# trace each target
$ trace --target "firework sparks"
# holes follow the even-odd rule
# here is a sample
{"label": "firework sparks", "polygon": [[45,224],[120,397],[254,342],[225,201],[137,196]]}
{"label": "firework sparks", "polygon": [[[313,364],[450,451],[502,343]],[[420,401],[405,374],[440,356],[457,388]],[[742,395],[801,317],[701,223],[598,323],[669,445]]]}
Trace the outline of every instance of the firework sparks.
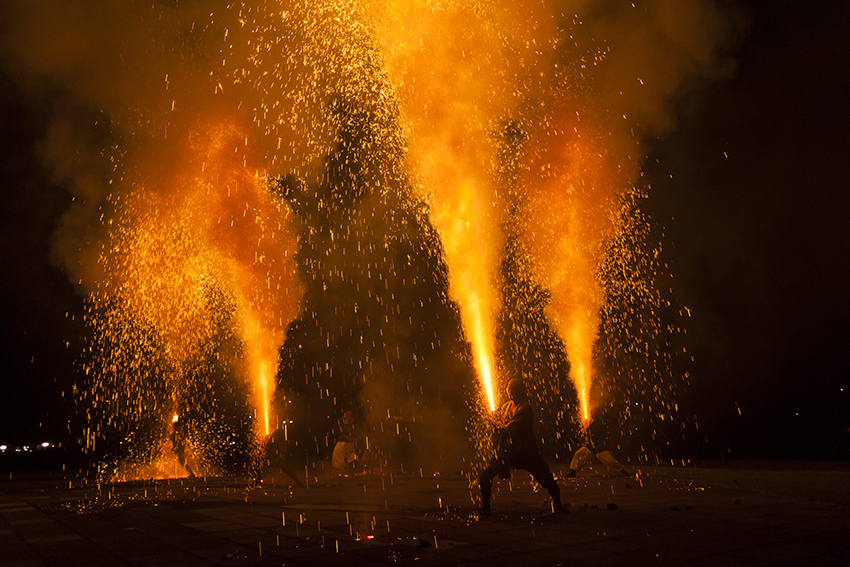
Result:
{"label": "firework sparks", "polygon": [[[667,125],[664,107],[683,79],[710,71],[715,35],[682,33],[669,14],[686,12],[681,27],[718,28],[717,14],[703,1],[620,3],[479,1],[256,1],[134,6],[128,13],[106,10],[113,25],[91,37],[98,53],[62,53],[47,41],[42,61],[30,50],[19,55],[24,63],[71,62],[94,81],[69,87],[99,109],[107,147],[91,152],[110,167],[101,187],[79,181],[79,198],[63,220],[56,246],[77,283],[90,292],[91,366],[97,386],[85,389],[88,446],[95,444],[98,417],[117,430],[163,437],[162,424],[147,431],[132,424],[186,416],[200,447],[218,437],[225,444],[238,434],[214,420],[223,414],[222,389],[251,401],[254,435],[267,435],[273,427],[268,409],[281,363],[304,372],[297,377],[318,401],[360,397],[388,417],[377,426],[405,435],[387,408],[396,404],[366,377],[403,384],[399,407],[413,407],[433,360],[464,359],[466,350],[449,346],[456,304],[487,408],[494,410],[505,363],[494,339],[505,316],[506,280],[513,278],[515,293],[540,296],[519,305],[545,305],[549,323],[519,329],[525,353],[564,348],[567,357],[541,356],[524,373],[560,375],[567,364],[577,392],[579,418],[586,422],[599,399],[600,359],[610,368],[641,355],[653,369],[634,387],[626,370],[606,368],[609,377],[629,383],[620,390],[649,398],[670,365],[652,341],[670,341],[657,321],[661,295],[652,291],[657,268],[635,199],[641,134]],[[548,384],[531,385],[547,403],[565,405],[564,390]],[[71,32],[89,27],[75,8],[59,8]],[[508,247],[513,260],[531,275],[504,274]],[[549,328],[556,330],[561,343],[547,343]],[[584,25],[574,11],[591,14]],[[299,320],[299,301],[309,305]]]}
{"label": "firework sparks", "polygon": [[471,5],[460,4],[446,9],[419,2],[400,3],[383,24],[382,37],[393,80],[401,100],[410,146],[408,168],[413,174],[420,195],[430,206],[430,217],[441,238],[450,275],[450,294],[459,306],[466,334],[471,343],[475,366],[482,381],[487,406],[493,411],[496,404],[494,330],[499,303],[497,274],[504,237],[501,226],[504,221],[505,206],[492,181],[494,142],[492,131],[512,100],[501,92],[509,86],[498,76],[508,59],[501,56],[500,37],[492,32]]}

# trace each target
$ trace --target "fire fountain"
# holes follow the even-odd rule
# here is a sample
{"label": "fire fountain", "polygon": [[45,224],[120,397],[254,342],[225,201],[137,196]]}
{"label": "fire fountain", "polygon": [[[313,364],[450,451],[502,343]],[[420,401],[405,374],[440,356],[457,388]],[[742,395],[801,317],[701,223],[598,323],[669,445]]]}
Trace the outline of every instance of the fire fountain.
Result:
{"label": "fire fountain", "polygon": [[[121,59],[137,64],[134,74],[102,100],[116,143],[104,153],[112,165],[90,234],[99,253],[81,268],[80,284],[89,290],[89,322],[94,334],[80,401],[91,423],[83,435],[90,451],[118,436],[128,445],[118,456],[145,463],[162,454],[171,414],[185,415],[201,460],[215,463],[232,439],[247,438],[253,455],[279,423],[297,416],[325,423],[301,437],[320,454],[335,412],[359,405],[377,438],[386,429],[423,445],[427,436],[415,422],[439,423],[469,397],[479,424],[498,404],[502,384],[517,371],[526,375],[540,406],[554,405],[557,438],[576,421],[586,426],[606,391],[620,395],[621,416],[672,414],[674,388],[658,386],[674,374],[660,311],[672,306],[658,290],[659,250],[641,205],[647,188],[640,183],[641,133],[652,132],[653,113],[696,68],[661,76],[628,49],[629,43],[667,32],[670,7],[610,5],[603,15],[579,2],[258,1],[214,2],[202,10],[177,4],[139,8],[122,22],[141,43],[124,45]],[[500,350],[498,336],[510,284],[518,304],[541,288],[546,319],[508,341],[548,353],[548,367],[525,367]],[[650,95],[639,90],[643,73],[662,84]],[[690,9],[718,18],[704,2],[688,2]],[[68,215],[91,216],[91,205],[80,205]],[[479,379],[478,385],[465,381],[468,365]],[[606,33],[629,40],[611,47]],[[568,371],[575,392],[558,382]],[[534,335],[552,328],[557,340]],[[278,395],[279,416],[271,410],[275,389]],[[672,38],[695,53],[687,37]]]}

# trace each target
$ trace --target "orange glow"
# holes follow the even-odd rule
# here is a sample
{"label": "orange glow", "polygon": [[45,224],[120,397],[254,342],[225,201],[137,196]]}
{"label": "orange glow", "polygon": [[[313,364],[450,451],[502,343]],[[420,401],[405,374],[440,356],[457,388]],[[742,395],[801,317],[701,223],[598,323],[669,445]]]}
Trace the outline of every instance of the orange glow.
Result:
{"label": "orange glow", "polygon": [[219,206],[211,211],[219,220],[209,219],[210,246],[213,250],[219,278],[235,302],[237,331],[243,343],[247,374],[244,378],[251,386],[252,400],[258,419],[256,430],[258,434],[270,435],[270,401],[279,360],[278,349],[284,342],[286,325],[296,316],[299,287],[293,276],[296,241],[286,225],[290,213],[288,207],[268,194],[263,177],[245,168],[248,138],[236,129],[223,127],[220,131],[223,140],[211,156],[210,173],[211,181],[221,185]]}
{"label": "orange glow", "polygon": [[462,321],[473,350],[475,367],[479,375],[490,410],[494,411],[496,406],[495,391],[493,386],[494,352],[493,332],[496,302],[493,275],[498,258],[492,244],[492,236],[487,232],[488,220],[482,213],[487,208],[481,201],[482,195],[476,192],[474,182],[464,179],[452,191],[444,193],[432,209],[432,221],[439,232],[443,241],[446,262],[451,273],[450,292],[459,305]]}
{"label": "orange glow", "polygon": [[248,333],[249,337],[246,341],[246,360],[249,371],[253,395],[253,405],[258,413],[260,432],[267,436],[271,435],[271,396],[274,389],[274,377],[276,373],[271,370],[276,369],[278,360],[277,349],[268,343],[257,330],[257,326],[248,322]]}
{"label": "orange glow", "polygon": [[494,147],[491,119],[503,114],[509,99],[501,93],[506,87],[498,74],[508,59],[501,57],[501,39],[484,25],[471,6],[455,6],[443,9],[425,2],[395,2],[391,11],[383,13],[381,36],[391,80],[403,105],[403,123],[409,139],[407,166],[419,195],[430,207],[431,222],[439,234],[450,276],[449,294],[459,307],[462,323],[473,352],[474,362],[490,410],[494,411],[497,401],[494,386],[494,327],[499,304],[497,277],[503,239],[504,204],[493,183],[492,174]]}
{"label": "orange glow", "polygon": [[[137,66],[139,74],[120,72],[118,84],[91,102],[108,116],[116,146],[101,154],[113,168],[102,188],[78,182],[80,218],[63,219],[67,231],[99,218],[80,238],[56,238],[66,249],[64,262],[79,283],[93,290],[94,316],[110,319],[104,348],[118,342],[102,373],[136,376],[126,391],[114,391],[116,406],[142,397],[153,370],[160,373],[173,406],[135,404],[136,418],[164,406],[190,419],[187,379],[204,380],[192,365],[214,358],[205,349],[225,334],[239,349],[212,348],[215,360],[250,386],[256,435],[268,435],[274,427],[269,407],[287,325],[295,318],[301,293],[295,262],[298,245],[289,225],[292,214],[285,201],[269,192],[269,179],[291,174],[300,184],[330,183],[328,160],[360,120],[364,139],[349,147],[352,173],[382,168],[374,188],[371,175],[352,175],[358,191],[396,192],[412,211],[426,210],[439,241],[428,243],[435,255],[441,254],[449,275],[447,298],[456,304],[487,408],[493,412],[499,401],[495,333],[501,306],[499,277],[507,226],[531,284],[550,293],[546,316],[564,344],[578,398],[580,420],[588,424],[593,409],[594,347],[606,298],[598,279],[606,244],[617,231],[618,198],[630,185],[643,151],[632,143],[636,130],[650,132],[640,118],[660,111],[651,96],[645,112],[635,112],[628,91],[647,93],[652,82],[636,78],[631,61],[645,43],[632,17],[579,2],[568,11],[551,3],[508,0],[330,0],[276,3],[263,1],[224,3],[203,17],[188,7],[131,18],[145,27],[127,36],[155,41],[124,41],[120,69]],[[664,37],[659,50],[637,59],[661,76],[671,74],[674,66],[657,64],[683,34],[670,34],[649,11],[623,7]],[[161,359],[144,366],[137,336],[142,336]],[[665,80],[659,99],[669,101],[679,83]],[[683,50],[687,68],[705,58]],[[575,12],[586,12],[595,22],[586,26]],[[608,57],[619,60],[618,66],[598,66]],[[663,25],[674,21],[659,8]]]}
{"label": "orange glow", "polygon": [[481,213],[488,209],[481,201],[482,195],[475,190],[475,184],[469,180],[462,180],[453,190],[442,195],[440,201],[434,204],[432,211],[432,221],[440,233],[443,243],[446,262],[451,273],[450,293],[459,306],[462,322],[473,351],[475,367],[481,380],[487,402],[491,411],[495,411],[496,402],[493,384],[494,354],[493,331],[497,301],[495,287],[493,283],[498,249],[493,246],[493,235],[487,231],[490,219]]}
{"label": "orange glow", "polygon": [[535,277],[551,291],[551,301],[547,308],[547,315],[553,327],[564,342],[570,365],[570,377],[576,389],[579,406],[579,417],[586,426],[593,408],[591,393],[593,381],[593,349],[600,323],[599,313],[604,301],[604,293],[597,276],[605,255],[604,245],[617,229],[618,196],[627,185],[618,172],[623,170],[607,150],[603,127],[594,121],[582,119],[576,108],[585,108],[583,101],[573,98],[556,98],[549,111],[539,122],[551,124],[551,128],[533,133],[527,182],[527,200],[523,212],[525,219],[523,239],[529,252]]}
{"label": "orange glow", "polygon": [[[178,457],[174,454],[170,442],[166,440],[159,453],[151,462],[141,464],[129,462],[121,463],[115,472],[112,479],[115,482],[140,481],[155,479],[163,479],[186,478],[190,476],[188,469],[180,464]],[[209,474],[213,471],[206,466],[202,471],[199,464],[195,458],[193,449],[189,443],[186,456],[186,464],[197,473]]]}
{"label": "orange glow", "polygon": [[[278,349],[284,342],[286,325],[296,316],[300,287],[294,275],[295,237],[288,229],[289,208],[268,192],[265,179],[250,168],[249,137],[225,120],[205,130],[193,131],[186,136],[183,159],[175,159],[169,176],[157,176],[160,167],[151,166],[140,181],[138,190],[126,201],[124,222],[113,232],[114,252],[105,262],[110,269],[110,287],[118,290],[138,321],[152,326],[163,339],[163,346],[177,373],[173,398],[179,400],[181,367],[216,333],[216,321],[231,321],[244,349],[243,380],[250,385],[251,401],[258,419],[256,434],[270,434],[269,404],[278,362]],[[227,298],[224,306],[210,302],[216,292]]]}

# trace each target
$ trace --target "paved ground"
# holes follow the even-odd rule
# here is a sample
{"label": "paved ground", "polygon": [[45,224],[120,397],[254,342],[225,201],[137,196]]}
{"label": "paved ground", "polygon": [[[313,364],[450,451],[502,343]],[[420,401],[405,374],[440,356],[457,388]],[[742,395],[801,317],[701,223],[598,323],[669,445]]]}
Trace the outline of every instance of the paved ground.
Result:
{"label": "paved ground", "polygon": [[743,565],[850,566],[850,468],[781,465],[774,467],[628,467],[637,476],[627,479],[590,470],[575,479],[559,479],[570,513],[552,517],[545,491],[537,491],[524,472],[495,484],[492,518],[478,519],[472,513],[477,507],[469,481],[462,475],[422,475],[415,473],[336,477],[326,472],[311,474],[309,486],[289,486],[287,477],[268,476],[263,486],[250,489],[236,477],[97,485],[64,479],[5,478],[0,481],[0,567],[61,566],[204,566],[433,565],[540,566]]}

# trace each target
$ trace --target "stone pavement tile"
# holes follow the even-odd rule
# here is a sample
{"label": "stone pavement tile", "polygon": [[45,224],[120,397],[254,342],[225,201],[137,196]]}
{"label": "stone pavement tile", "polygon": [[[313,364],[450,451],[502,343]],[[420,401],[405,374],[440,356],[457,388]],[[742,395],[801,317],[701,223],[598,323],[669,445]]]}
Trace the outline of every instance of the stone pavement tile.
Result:
{"label": "stone pavement tile", "polygon": [[333,548],[326,548],[294,558],[300,565],[309,566],[326,566],[330,567],[352,565],[367,565],[379,563],[387,563],[391,562],[392,552],[386,547],[377,548],[366,551],[354,551],[343,553],[336,553]]}
{"label": "stone pavement tile", "polygon": [[[343,536],[341,535],[349,536],[349,525],[342,523],[330,523],[334,520],[330,518],[324,521],[320,520],[321,524],[321,532],[317,529],[317,534],[323,533],[328,534],[332,534],[336,536]],[[386,522],[379,524],[376,528],[376,533],[386,534]],[[352,525],[352,527],[352,533],[354,530]],[[278,531],[276,527],[274,531]]]}
{"label": "stone pavement tile", "polygon": [[[603,557],[583,559],[576,561],[564,561],[560,564],[569,567],[655,567],[671,565],[683,565],[680,562],[667,560],[654,556],[611,555]],[[726,563],[716,563],[714,567],[727,567]]]}
{"label": "stone pavement tile", "polygon": [[475,545],[465,545],[443,551],[447,556],[460,559],[460,560],[470,562],[497,558],[505,553],[504,549],[489,546]]}
{"label": "stone pavement tile", "polygon": [[604,559],[616,555],[607,551],[584,545],[570,545],[566,546],[561,546],[540,550],[536,552],[539,555],[551,558],[560,561],[568,560],[571,562],[575,562]]}
{"label": "stone pavement tile", "polygon": [[244,546],[233,544],[227,545],[223,545],[194,549],[190,552],[192,556],[207,562],[207,564],[238,565],[253,564],[259,560],[268,561],[273,558],[268,557],[262,559],[257,550],[248,548]]}
{"label": "stone pavement tile", "polygon": [[0,506],[0,517],[7,521],[10,520],[24,519],[32,517],[42,517],[44,514],[37,508],[26,503],[20,502],[10,502]]}
{"label": "stone pavement tile", "polygon": [[58,533],[68,533],[61,525],[57,524],[54,520],[35,508],[30,506],[23,507],[7,507],[5,512],[2,513],[4,525],[13,530],[19,537],[24,538],[52,535]]}
{"label": "stone pavement tile", "polygon": [[520,525],[526,526],[528,524],[519,524],[504,517],[498,514],[495,514],[491,517],[482,519],[475,523],[474,529],[478,531],[494,533],[507,532],[514,530]]}
{"label": "stone pavement tile", "polygon": [[611,538],[607,537],[600,538],[598,542],[592,543],[585,543],[584,545],[597,548],[610,553],[625,554],[641,550],[648,549],[656,545],[652,540],[644,535]]}
{"label": "stone pavement tile", "polygon": [[287,563],[291,559],[302,565],[345,565],[355,563],[364,563],[388,561],[390,556],[390,546],[372,546],[346,550],[341,549],[337,553],[335,542],[327,541],[324,546],[319,544],[306,548],[302,547],[298,549],[281,552],[274,551],[268,555],[285,558]]}
{"label": "stone pavement tile", "polygon": [[[756,530],[756,533],[763,533],[766,535],[773,535],[776,540],[791,540],[801,538],[812,538],[825,537],[829,539],[837,538],[837,532],[844,531],[840,528],[837,528],[834,523],[829,526],[825,526],[814,523],[810,525],[806,523],[793,522],[778,526],[773,531],[767,530]],[[850,533],[845,537],[850,538]],[[843,538],[838,537],[839,540]]]}
{"label": "stone pavement tile", "polygon": [[409,533],[424,533],[426,529],[430,529],[432,523],[427,521],[422,520],[415,518],[403,517],[391,520],[391,529],[394,531],[398,530],[401,531],[405,531]]}
{"label": "stone pavement tile", "polygon": [[793,562],[781,563],[782,567],[814,567],[837,566],[845,566],[850,565],[850,549],[833,553],[829,553],[820,555],[814,555],[807,558],[794,560]]}
{"label": "stone pavement tile", "polygon": [[210,533],[192,529],[181,525],[156,526],[147,526],[139,530],[144,534],[155,540],[161,544],[167,544],[179,549],[189,549],[216,545],[221,539],[218,533]]}
{"label": "stone pavement tile", "polygon": [[[631,552],[626,555],[617,554],[616,562],[611,561],[611,565],[625,562],[631,565],[688,565],[692,561],[700,561],[707,557],[718,557],[718,554],[706,549],[701,549],[692,550],[687,546],[676,544],[678,545],[664,545],[653,548]],[[725,567],[725,563],[719,562],[714,565],[721,565]]]}
{"label": "stone pavement tile", "polygon": [[55,539],[59,540],[79,538],[83,536],[52,520],[47,522],[41,522],[37,524],[19,525],[14,526],[18,536],[28,543],[35,543],[41,541],[50,541]]}
{"label": "stone pavement tile", "polygon": [[530,527],[520,528],[515,531],[514,535],[521,538],[522,541],[534,540],[540,542],[549,543],[561,546],[586,545],[591,545],[597,543],[600,539],[600,532],[595,529],[587,529],[580,527],[563,526],[563,527],[542,526],[540,527]]}
{"label": "stone pavement tile", "polygon": [[31,546],[19,539],[16,541],[6,541],[0,540],[0,565],[5,567],[6,562],[17,561],[35,560],[37,555]]}
{"label": "stone pavement tile", "polygon": [[[196,512],[200,515],[253,527],[262,527],[279,525],[281,519],[255,515],[248,510],[243,510],[232,508],[221,507],[217,508],[201,509]],[[243,507],[248,508],[248,506]]]}
{"label": "stone pavement tile", "polygon": [[161,521],[170,523],[181,524],[191,523],[209,520],[208,516],[199,511],[194,511],[183,509],[174,509],[168,506],[159,506],[155,508],[145,510],[145,513],[156,518]]}
{"label": "stone pavement tile", "polygon": [[672,541],[666,540],[659,541],[651,547],[629,553],[629,557],[650,557],[655,556],[663,558],[665,561],[682,563],[716,555],[734,553],[742,549],[739,543],[710,539],[692,539],[688,540],[676,540]]}
{"label": "stone pavement tile", "polygon": [[818,517],[799,519],[791,519],[782,526],[782,531],[802,536],[807,535],[815,535],[823,533],[830,533],[839,530],[846,530],[850,529],[850,517]]}
{"label": "stone pavement tile", "polygon": [[808,537],[814,544],[823,549],[829,549],[850,550],[850,524],[845,524],[844,526],[829,532],[823,532]]}
{"label": "stone pavement tile", "polygon": [[762,531],[745,529],[735,522],[731,522],[722,529],[717,529],[713,527],[704,529],[696,528],[692,534],[694,538],[703,539],[720,542],[726,547],[733,548],[742,548],[771,545],[781,540],[781,535],[774,533],[766,533]]}
{"label": "stone pavement tile", "polygon": [[736,522],[744,529],[752,531],[759,528],[773,528],[787,523],[787,518],[774,515],[749,515],[743,514],[736,518]]}
{"label": "stone pavement tile", "polygon": [[506,532],[502,532],[497,534],[489,533],[481,533],[471,532],[458,535],[464,540],[473,545],[483,545],[498,548],[507,553],[511,553],[517,551],[532,551],[549,548],[559,544],[554,541],[549,541],[542,539],[536,537],[536,533],[532,529],[532,535],[523,537]]}
{"label": "stone pavement tile", "polygon": [[791,541],[787,541],[772,545],[766,546],[758,546],[736,550],[727,554],[735,557],[739,557],[771,562],[776,564],[782,562],[794,562],[806,559],[822,554],[822,551],[812,544],[812,542],[805,539],[798,539]]}
{"label": "stone pavement tile", "polygon": [[[161,543],[158,545],[168,544],[168,546],[178,549],[188,550],[219,545],[223,540],[214,534],[209,534],[201,532],[197,532],[193,534],[164,535],[153,537]],[[225,543],[229,543],[225,539]]]}
{"label": "stone pavement tile", "polygon": [[243,526],[239,524],[223,520],[207,520],[182,524],[186,527],[196,530],[213,533],[220,532],[233,531],[242,528]]}
{"label": "stone pavement tile", "polygon": [[265,531],[254,528],[243,528],[241,529],[218,532],[214,535],[217,537],[235,542],[251,547],[256,547],[258,542],[266,533]]}
{"label": "stone pavement tile", "polygon": [[39,544],[36,550],[38,557],[44,560],[48,565],[66,567],[125,567],[129,564],[114,555],[84,539],[74,541],[43,543]]}
{"label": "stone pavement tile", "polygon": [[174,551],[164,552],[160,549],[152,548],[146,553],[142,553],[131,555],[127,555],[119,554],[119,556],[129,564],[135,567],[150,567],[162,565],[170,565],[180,563],[193,562],[198,560],[198,558],[184,551]]}
{"label": "stone pavement tile", "polygon": [[[104,526],[104,533],[96,536],[90,534],[86,534],[85,539],[102,548],[122,557],[128,555],[133,555],[151,548],[156,547],[163,551],[170,551],[170,546],[165,545],[160,541],[136,530],[123,530],[116,532],[112,532],[108,528],[108,526]],[[85,537],[79,534],[74,534],[80,537]]]}
{"label": "stone pavement tile", "polygon": [[487,559],[470,565],[493,567],[494,563],[497,565],[531,567],[553,567],[561,565],[569,566],[574,564],[568,549],[564,549],[562,556],[552,555],[543,555],[536,553],[506,554],[500,557],[497,562]]}
{"label": "stone pavement tile", "polygon": [[[772,559],[750,557],[746,558],[733,556],[723,553],[706,557],[693,559],[680,564],[690,567],[716,567],[720,566],[725,567],[776,567],[781,564]],[[833,564],[826,563],[818,566],[820,567],[831,567]],[[796,565],[795,561],[792,565]]]}
{"label": "stone pavement tile", "polygon": [[396,545],[377,548],[356,550],[349,553],[348,556],[364,565],[407,565],[419,567],[423,566],[438,567],[447,567],[460,564],[460,560],[440,552],[432,546],[425,548],[413,545]]}
{"label": "stone pavement tile", "polygon": [[787,522],[773,526],[758,528],[750,530],[746,533],[756,536],[760,536],[769,542],[775,542],[804,537],[816,537],[822,534],[830,534],[836,531],[835,523],[831,522],[827,525],[807,525],[796,522]]}
{"label": "stone pavement tile", "polygon": [[726,521],[720,521],[714,520],[703,522],[682,523],[674,529],[657,529],[653,523],[647,522],[647,528],[642,528],[641,532],[646,533],[651,529],[650,535],[661,533],[666,534],[670,537],[678,536],[682,537],[686,537],[690,536],[707,538],[712,537],[719,537],[725,534],[730,534],[735,535],[746,531],[744,527],[737,523],[737,520],[727,518]]}
{"label": "stone pavement tile", "polygon": [[60,534],[44,536],[28,537],[25,541],[31,545],[39,545],[53,543],[59,543],[82,540],[85,540],[81,535],[73,533],[67,533],[65,534]]}
{"label": "stone pavement tile", "polygon": [[[301,539],[286,541],[281,537],[281,546],[266,545],[262,549],[263,556],[278,557],[283,557],[289,559],[298,559],[317,554],[336,554],[335,540],[326,538],[324,547],[320,540],[312,539]],[[253,545],[240,545],[241,549],[247,550],[254,555],[259,555],[259,549],[256,543]]]}
{"label": "stone pavement tile", "polygon": [[148,555],[155,553],[168,553],[178,551],[173,546],[169,545],[143,534],[134,534],[134,535],[117,539],[113,541],[97,543],[96,545],[108,551],[114,555],[129,562],[131,558]]}
{"label": "stone pavement tile", "polygon": [[144,567],[209,567],[210,562],[200,558],[189,555],[187,556],[173,557],[163,556],[161,562],[151,563],[146,563]]}
{"label": "stone pavement tile", "polygon": [[58,524],[62,525],[66,529],[83,536],[96,543],[109,543],[124,537],[126,532],[121,522],[116,522],[116,514],[75,514],[68,512],[64,512],[52,516]]}
{"label": "stone pavement tile", "polygon": [[7,561],[3,559],[0,559],[0,566],[5,567],[47,567],[47,563],[40,559],[30,559],[18,560],[14,559]]}
{"label": "stone pavement tile", "polygon": [[224,518],[224,519],[250,527],[259,528],[273,527],[281,524],[281,518],[271,518],[266,516],[250,515],[244,515],[240,513],[236,517]]}
{"label": "stone pavement tile", "polygon": [[53,521],[41,512],[36,510],[23,510],[19,513],[5,515],[5,519],[8,525],[21,526],[32,525]]}
{"label": "stone pavement tile", "polygon": [[[359,552],[383,545],[398,545],[402,541],[397,538],[389,538],[380,544],[374,544],[366,540],[358,540],[346,535],[327,535],[324,547],[340,553]],[[296,542],[286,544],[290,547],[299,546],[306,543],[314,543],[313,539],[306,540],[299,538],[290,538],[291,542]],[[283,548],[283,538],[281,538],[281,545]],[[321,538],[318,542],[321,546]]]}

